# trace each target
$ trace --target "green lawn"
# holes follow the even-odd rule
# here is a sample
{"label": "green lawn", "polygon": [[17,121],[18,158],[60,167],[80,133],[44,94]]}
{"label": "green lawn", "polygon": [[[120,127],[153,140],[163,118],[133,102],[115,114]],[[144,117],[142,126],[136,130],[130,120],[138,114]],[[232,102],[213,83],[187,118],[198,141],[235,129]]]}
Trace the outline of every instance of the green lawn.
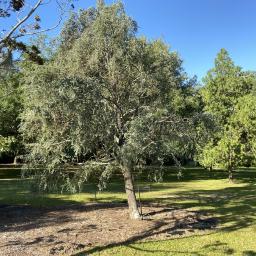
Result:
{"label": "green lawn", "polygon": [[[149,242],[143,242],[137,241],[127,244],[109,246],[108,248],[95,248],[80,255],[118,255],[214,255],[240,255],[249,256],[256,255],[256,169],[242,169],[235,173],[235,183],[229,183],[226,178],[226,173],[220,171],[216,171],[211,173],[202,169],[189,168],[184,171],[184,177],[178,182],[174,169],[166,169],[165,182],[161,183],[151,183],[151,191],[142,193],[141,196],[144,201],[148,200],[165,203],[171,207],[193,210],[203,210],[218,218],[219,222],[218,229],[209,234],[196,234],[192,236],[161,241]],[[31,193],[29,189],[29,180],[21,180],[19,177],[19,170],[1,168],[0,171],[0,204],[29,204],[35,206],[43,206],[80,203],[95,201],[95,184],[86,185],[83,193],[72,195],[61,195],[51,194],[43,195]],[[111,183],[107,190],[103,193],[97,194],[96,200],[101,202],[118,201],[126,200],[122,184],[116,181]],[[139,182],[142,186],[150,183],[145,183]]]}

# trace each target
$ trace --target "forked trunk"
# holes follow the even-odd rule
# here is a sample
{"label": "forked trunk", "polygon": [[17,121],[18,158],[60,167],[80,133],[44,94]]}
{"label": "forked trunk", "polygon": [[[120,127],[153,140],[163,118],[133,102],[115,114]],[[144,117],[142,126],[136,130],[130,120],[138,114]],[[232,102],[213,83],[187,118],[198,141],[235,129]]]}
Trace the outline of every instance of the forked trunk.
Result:
{"label": "forked trunk", "polygon": [[131,219],[141,219],[141,215],[140,215],[137,203],[136,198],[134,187],[132,174],[130,169],[126,167],[124,169],[123,167],[123,172],[125,187],[125,192],[126,190],[128,204],[129,210],[129,214]]}

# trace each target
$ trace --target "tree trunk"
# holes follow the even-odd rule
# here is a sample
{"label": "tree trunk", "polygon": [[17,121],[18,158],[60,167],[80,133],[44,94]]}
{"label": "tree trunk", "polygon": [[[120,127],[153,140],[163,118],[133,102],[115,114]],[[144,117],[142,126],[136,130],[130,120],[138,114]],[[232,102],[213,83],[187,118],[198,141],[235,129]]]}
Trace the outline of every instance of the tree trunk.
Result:
{"label": "tree trunk", "polygon": [[232,167],[229,167],[228,170],[228,177],[230,182],[233,182],[233,172]]}
{"label": "tree trunk", "polygon": [[125,187],[125,192],[126,190],[128,204],[130,217],[132,219],[141,219],[141,216],[139,212],[135,194],[133,181],[132,174],[130,169],[126,167],[124,167],[123,170],[124,179]]}
{"label": "tree trunk", "polygon": [[15,156],[14,159],[13,164],[16,165],[17,163],[17,156]]}

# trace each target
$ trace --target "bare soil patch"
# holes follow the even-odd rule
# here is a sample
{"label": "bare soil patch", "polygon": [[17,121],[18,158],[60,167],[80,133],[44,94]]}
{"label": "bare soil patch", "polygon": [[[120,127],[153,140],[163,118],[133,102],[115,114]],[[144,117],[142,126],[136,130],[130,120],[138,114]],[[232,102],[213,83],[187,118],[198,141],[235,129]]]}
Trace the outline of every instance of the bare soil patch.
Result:
{"label": "bare soil patch", "polygon": [[58,255],[71,255],[79,251],[88,251],[97,246],[109,246],[138,241],[155,240],[166,239],[178,236],[185,236],[198,231],[207,231],[216,227],[217,223],[216,219],[212,218],[201,212],[195,212],[168,208],[151,204],[145,205],[143,209],[144,216],[143,220],[130,221],[126,204],[94,204],[78,205],[71,205],[58,207],[36,208],[25,206],[20,206],[0,205],[0,255],[9,256],[31,255],[35,256]]}

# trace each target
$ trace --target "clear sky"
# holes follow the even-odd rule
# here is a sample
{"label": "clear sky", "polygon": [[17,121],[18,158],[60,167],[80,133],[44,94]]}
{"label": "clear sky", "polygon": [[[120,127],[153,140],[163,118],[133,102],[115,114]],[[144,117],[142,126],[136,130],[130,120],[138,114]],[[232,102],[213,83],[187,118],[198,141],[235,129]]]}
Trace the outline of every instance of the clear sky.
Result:
{"label": "clear sky", "polygon": [[[216,55],[220,48],[226,48],[229,52],[235,63],[247,70],[256,70],[256,0],[123,0],[127,13],[137,21],[139,26],[139,34],[151,39],[161,38],[170,45],[171,49],[179,53],[184,62],[184,67],[189,75],[197,75],[200,80],[206,74],[207,70],[213,66],[213,62]],[[56,17],[56,10],[54,7],[40,14],[46,23],[53,24]],[[75,0],[75,4],[76,8],[85,8],[95,5],[96,0]],[[114,0],[106,0],[106,3],[112,3]]]}
{"label": "clear sky", "polygon": [[208,69],[212,67],[216,53],[222,48],[226,48],[236,63],[245,69],[256,70],[256,0],[125,0],[125,4],[128,14],[136,19],[140,27],[140,33],[145,35],[150,38],[156,38],[161,37],[170,45],[172,50],[178,51],[181,57],[184,61],[185,70],[191,75],[196,75],[200,78],[205,75]]}

